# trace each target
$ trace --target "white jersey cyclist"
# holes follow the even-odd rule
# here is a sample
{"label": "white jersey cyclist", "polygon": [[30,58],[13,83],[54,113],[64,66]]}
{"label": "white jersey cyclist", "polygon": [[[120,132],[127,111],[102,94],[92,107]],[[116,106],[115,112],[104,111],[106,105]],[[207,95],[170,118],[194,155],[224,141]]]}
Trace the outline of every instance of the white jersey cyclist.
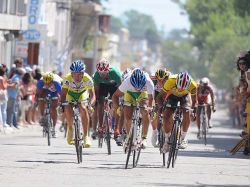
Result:
{"label": "white jersey cyclist", "polygon": [[127,91],[132,92],[145,92],[145,90],[148,94],[152,94],[153,96],[154,90],[154,85],[148,73],[144,72],[144,73],[146,77],[146,82],[145,86],[143,86],[141,90],[139,90],[135,89],[133,85],[132,85],[130,80],[131,74],[131,73],[127,76],[125,80],[123,81],[119,87],[119,90],[124,93],[125,92]]}

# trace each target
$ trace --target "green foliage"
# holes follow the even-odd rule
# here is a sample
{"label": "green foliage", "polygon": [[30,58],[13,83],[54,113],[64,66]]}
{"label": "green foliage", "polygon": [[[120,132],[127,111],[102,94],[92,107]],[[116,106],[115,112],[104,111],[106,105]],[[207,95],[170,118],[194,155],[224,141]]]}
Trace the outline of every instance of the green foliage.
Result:
{"label": "green foliage", "polygon": [[235,59],[240,50],[248,50],[250,47],[250,4],[248,0],[187,0],[184,7],[189,17],[191,24],[191,33],[194,37],[193,44],[199,48],[200,54],[198,60],[207,68],[207,72],[204,72],[203,76],[208,76],[221,88],[228,88],[235,84],[235,77],[237,77],[237,71],[235,67]]}
{"label": "green foliage", "polygon": [[124,14],[126,18],[126,26],[128,27],[132,39],[145,39],[146,37],[146,33],[149,29],[152,32],[157,33],[157,28],[155,23],[152,17],[148,15],[141,13],[135,10],[129,10],[131,11],[126,11]]}
{"label": "green foliage", "polygon": [[116,17],[112,16],[111,19],[110,24],[111,32],[118,34],[121,28],[124,27],[124,26],[120,19]]}

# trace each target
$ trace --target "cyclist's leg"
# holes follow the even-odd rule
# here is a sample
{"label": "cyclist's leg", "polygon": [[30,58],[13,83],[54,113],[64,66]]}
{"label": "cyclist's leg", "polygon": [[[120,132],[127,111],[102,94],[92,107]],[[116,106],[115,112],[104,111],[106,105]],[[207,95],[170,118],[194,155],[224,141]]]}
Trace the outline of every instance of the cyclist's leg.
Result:
{"label": "cyclist's leg", "polygon": [[212,112],[212,108],[211,104],[208,103],[206,108],[207,118],[209,128],[212,128],[211,122],[210,121]]}
{"label": "cyclist's leg", "polygon": [[88,135],[89,129],[89,122],[90,120],[88,110],[86,106],[86,104],[82,103],[80,108],[81,118],[82,125],[83,129],[83,139],[84,147],[86,148],[91,147],[92,144]]}
{"label": "cyclist's leg", "polygon": [[165,139],[164,143],[165,142],[163,146],[162,151],[165,153],[169,151],[169,140],[171,133],[171,131],[173,127],[173,120],[174,110],[170,108],[172,107],[168,107],[165,109],[164,110],[162,114],[163,114],[163,127],[165,134]]}
{"label": "cyclist's leg", "polygon": [[103,131],[102,130],[103,123],[103,119],[104,111],[103,113],[104,103],[104,98],[108,95],[109,91],[109,85],[104,84],[100,84],[99,87],[99,97],[97,99],[97,104],[98,102],[97,107],[98,118],[99,128],[98,126],[99,130]]}
{"label": "cyclist's leg", "polygon": [[[115,122],[114,127],[116,135],[119,135],[119,128],[118,130],[119,125],[118,127],[119,116],[117,112],[117,111],[114,112],[110,115],[112,115]],[[108,88],[107,86],[108,94],[109,92],[111,99],[113,95],[114,94],[118,87],[115,85],[110,85]],[[112,107],[111,110],[112,112]]]}
{"label": "cyclist's leg", "polygon": [[[67,128],[67,140],[68,144],[72,144],[74,143],[73,138],[73,110],[71,105],[67,105],[64,107],[66,120]],[[69,95],[67,93],[66,100],[66,101],[70,101],[74,99]]]}
{"label": "cyclist's leg", "polygon": [[58,97],[51,96],[52,100],[51,105],[51,117],[53,122],[53,126],[55,127],[57,122],[58,115],[57,114],[57,109],[59,104],[59,100]]}
{"label": "cyclist's leg", "polygon": [[149,124],[150,120],[150,116],[147,109],[148,103],[148,101],[147,92],[142,92],[139,97],[138,100],[140,107],[141,107],[140,110],[142,117],[143,130],[142,135],[143,138],[147,138]]}
{"label": "cyclist's leg", "polygon": [[133,109],[133,107],[129,106],[124,106],[124,123],[127,134],[129,133],[132,121]]}
{"label": "cyclist's leg", "polygon": [[200,121],[201,111],[201,106],[199,106],[197,107],[196,116],[196,122],[198,130],[197,137],[198,138],[200,138],[200,127],[201,119]]}
{"label": "cyclist's leg", "polygon": [[129,134],[130,128],[132,123],[133,107],[131,105],[135,104],[135,101],[133,97],[131,96],[126,92],[125,91],[124,98],[124,123],[127,134]]}
{"label": "cyclist's leg", "polygon": [[97,116],[97,104],[96,102],[94,109],[94,110],[91,117],[92,117],[92,127],[93,131],[92,135],[92,139],[96,139],[97,133],[97,129],[96,131],[97,125],[97,119],[98,121]]}
{"label": "cyclist's leg", "polygon": [[191,101],[191,97],[188,93],[188,95],[182,97],[181,101],[181,105],[183,108],[183,117],[182,126],[181,139],[182,141],[180,147],[181,148],[185,149],[187,146],[187,139],[186,137],[190,123],[190,111]]}

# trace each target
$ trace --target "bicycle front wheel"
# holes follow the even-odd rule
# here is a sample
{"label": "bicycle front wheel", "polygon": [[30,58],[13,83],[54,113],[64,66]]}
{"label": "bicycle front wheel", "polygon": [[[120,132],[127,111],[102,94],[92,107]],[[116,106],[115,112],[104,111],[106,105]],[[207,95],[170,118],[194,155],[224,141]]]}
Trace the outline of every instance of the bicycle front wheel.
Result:
{"label": "bicycle front wheel", "polygon": [[173,153],[172,164],[173,169],[177,158],[179,147],[179,146],[181,139],[181,128],[179,124],[178,123],[177,128],[176,133],[177,131],[176,136],[175,140],[176,140],[174,151]]}
{"label": "bicycle front wheel", "polygon": [[126,170],[128,167],[128,165],[130,157],[132,151],[133,141],[134,132],[132,129],[132,133],[130,130],[128,142],[128,146],[127,150],[128,148],[127,155],[127,156],[125,168]]}
{"label": "bicycle front wheel", "polygon": [[204,143],[206,146],[207,142],[207,123],[206,116],[204,108],[201,112],[202,112],[202,134],[204,139]]}
{"label": "bicycle front wheel", "polygon": [[176,148],[177,140],[176,136],[177,134],[177,126],[176,121],[173,126],[173,127],[170,138],[170,146],[169,151],[167,164],[167,168],[169,168],[172,161],[172,168],[173,166],[173,162]]}
{"label": "bicycle front wheel", "polygon": [[47,124],[46,128],[47,138],[48,146],[52,145],[51,144],[51,138],[52,134],[51,131],[52,125],[51,120],[49,114],[46,118],[46,126]]}
{"label": "bicycle front wheel", "polygon": [[82,162],[82,139],[80,131],[80,125],[78,120],[75,124],[75,145],[77,156],[77,158],[78,164]]}
{"label": "bicycle front wheel", "polygon": [[105,122],[106,120],[106,138],[105,136],[106,140],[108,153],[108,155],[111,155],[111,138],[110,127],[111,127],[109,122],[111,121],[107,118],[109,117],[106,117]]}

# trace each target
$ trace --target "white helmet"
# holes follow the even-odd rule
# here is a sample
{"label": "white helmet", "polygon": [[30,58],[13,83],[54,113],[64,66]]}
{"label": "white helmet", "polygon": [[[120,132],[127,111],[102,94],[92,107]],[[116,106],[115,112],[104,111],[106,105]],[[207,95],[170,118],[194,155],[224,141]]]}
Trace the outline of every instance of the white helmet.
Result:
{"label": "white helmet", "polygon": [[122,79],[123,82],[132,72],[132,70],[128,68],[122,73],[121,79]]}
{"label": "white helmet", "polygon": [[187,89],[190,85],[191,84],[191,80],[192,80],[190,75],[189,75],[187,71],[184,71],[180,73],[177,75],[176,81],[176,85],[178,89],[183,90]]}
{"label": "white helmet", "polygon": [[208,85],[210,81],[209,80],[207,77],[205,77],[200,80],[200,84],[204,85]]}

